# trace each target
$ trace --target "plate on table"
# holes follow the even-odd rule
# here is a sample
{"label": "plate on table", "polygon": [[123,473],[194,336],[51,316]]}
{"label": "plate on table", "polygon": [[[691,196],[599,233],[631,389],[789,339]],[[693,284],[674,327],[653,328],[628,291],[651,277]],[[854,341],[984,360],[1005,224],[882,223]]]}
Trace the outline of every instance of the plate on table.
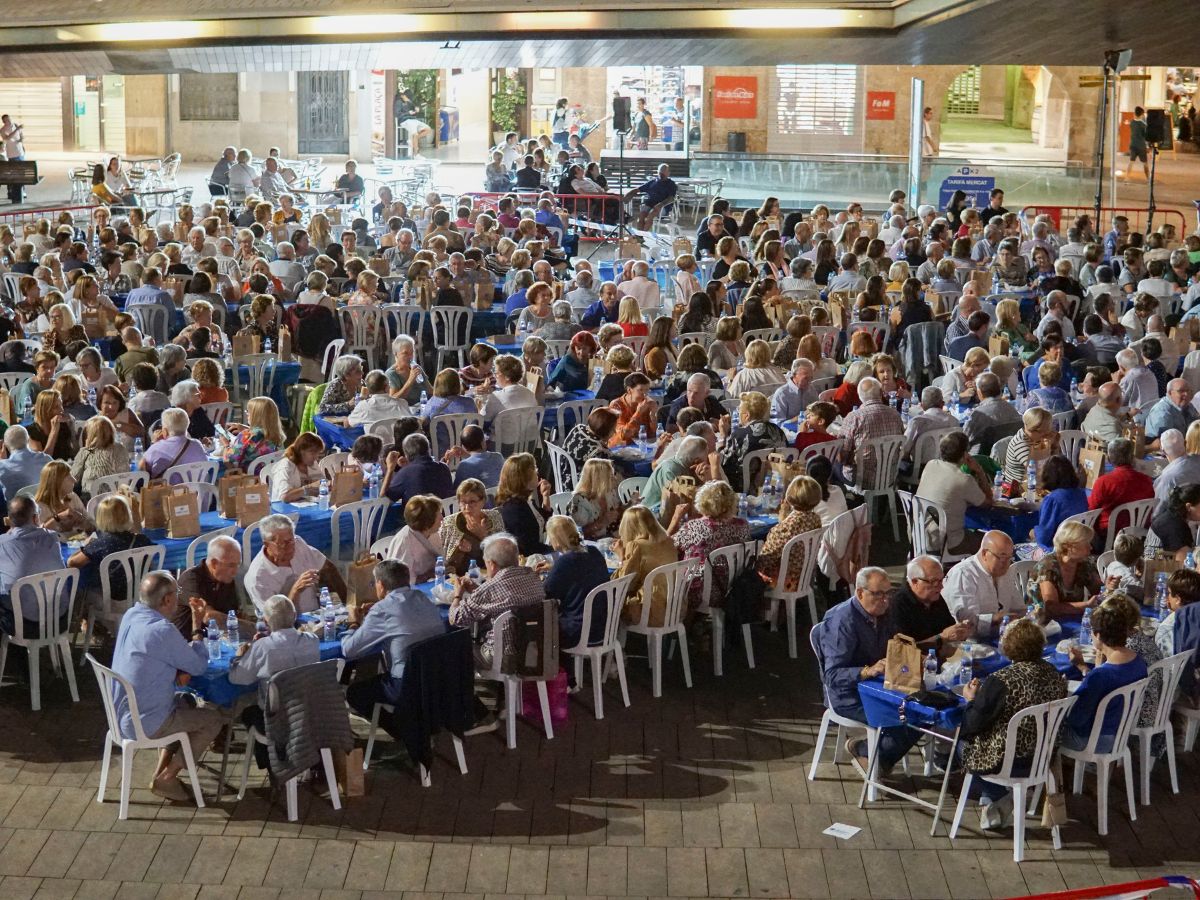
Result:
{"label": "plate on table", "polygon": [[563,391],[559,389],[547,389],[544,394],[544,399],[550,401],[558,401],[563,399],[565,395]]}
{"label": "plate on table", "polygon": [[959,647],[963,654],[969,656],[974,660],[988,659],[996,656],[998,652],[995,648],[985,644],[970,642],[965,642]]}
{"label": "plate on table", "polygon": [[639,447],[628,446],[618,448],[613,451],[613,455],[622,460],[633,461],[639,460],[643,458],[643,453]]}

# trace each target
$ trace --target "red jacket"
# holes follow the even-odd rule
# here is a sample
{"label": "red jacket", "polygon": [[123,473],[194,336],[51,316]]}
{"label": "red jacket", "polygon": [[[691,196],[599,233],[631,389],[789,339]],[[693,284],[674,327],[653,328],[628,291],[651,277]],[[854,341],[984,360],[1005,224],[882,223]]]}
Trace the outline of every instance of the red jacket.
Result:
{"label": "red jacket", "polygon": [[1148,476],[1128,465],[1116,467],[1111,471],[1097,478],[1090,495],[1088,503],[1089,510],[1102,509],[1097,529],[1101,532],[1107,531],[1110,514],[1116,506],[1135,501],[1154,498],[1153,480]]}

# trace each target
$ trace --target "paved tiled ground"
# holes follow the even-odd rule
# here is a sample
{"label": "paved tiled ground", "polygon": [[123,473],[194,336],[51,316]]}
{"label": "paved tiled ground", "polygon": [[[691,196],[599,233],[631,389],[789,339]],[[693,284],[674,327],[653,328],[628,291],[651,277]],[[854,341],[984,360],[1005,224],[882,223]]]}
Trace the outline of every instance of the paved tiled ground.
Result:
{"label": "paved tiled ground", "polygon": [[[421,789],[402,752],[386,741],[369,776],[367,797],[347,801],[340,814],[305,788],[301,790],[301,821],[288,824],[280,804],[268,808],[266,789],[257,777],[243,802],[230,792],[204,810],[163,805],[144,790],[135,791],[129,821],[117,821],[114,788],[106,805],[95,803],[103,722],[91,674],[81,679],[82,703],[71,705],[63,683],[49,683],[43,713],[30,714],[23,686],[0,690],[0,898],[152,898],[285,900],[512,895],[847,897],[1000,897],[1128,880],[1154,872],[1200,872],[1197,805],[1200,782],[1195,754],[1181,755],[1181,796],[1170,796],[1163,772],[1155,771],[1153,807],[1140,809],[1134,827],[1114,801],[1110,837],[1096,837],[1094,794],[1071,800],[1072,824],[1064,831],[1064,850],[1053,852],[1045,833],[1035,828],[1027,863],[1012,864],[1010,837],[980,835],[972,824],[952,846],[945,834],[930,838],[928,814],[888,804],[859,811],[853,769],[825,764],[816,783],[805,780],[819,711],[812,658],[789,662],[776,636],[759,635],[760,668],[748,673],[737,653],[727,660],[724,681],[713,679],[708,653],[695,649],[696,687],[686,691],[677,667],[669,670],[663,699],[650,698],[644,659],[632,659],[633,707],[624,710],[611,684],[605,721],[593,720],[588,690],[552,742],[523,724],[517,751],[506,752],[498,733],[467,739],[468,776],[459,776],[443,743],[430,789]],[[855,824],[863,831],[843,843],[820,834],[832,821]],[[135,784],[146,784],[153,754],[138,756]],[[210,767],[202,777],[210,796],[216,779]]]}

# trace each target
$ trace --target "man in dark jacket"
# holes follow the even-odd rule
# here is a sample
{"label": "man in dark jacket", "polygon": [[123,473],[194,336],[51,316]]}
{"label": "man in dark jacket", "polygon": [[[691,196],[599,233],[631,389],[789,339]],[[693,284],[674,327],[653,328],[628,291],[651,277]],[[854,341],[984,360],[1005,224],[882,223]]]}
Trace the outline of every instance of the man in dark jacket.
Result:
{"label": "man in dark jacket", "polygon": [[431,494],[443,499],[453,496],[452,476],[449,469],[445,464],[432,459],[429,440],[422,434],[410,434],[403,440],[402,447],[404,463],[400,463],[400,455],[393,451],[388,454],[385,477],[386,497],[404,506],[412,496]]}

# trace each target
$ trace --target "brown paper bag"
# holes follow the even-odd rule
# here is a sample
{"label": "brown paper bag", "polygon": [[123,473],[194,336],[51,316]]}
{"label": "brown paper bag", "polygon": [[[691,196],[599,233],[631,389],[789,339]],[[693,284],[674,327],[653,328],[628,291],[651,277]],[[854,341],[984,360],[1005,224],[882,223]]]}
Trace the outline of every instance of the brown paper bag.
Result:
{"label": "brown paper bag", "polygon": [[187,282],[186,279],[178,278],[171,278],[166,280],[164,285],[164,289],[172,293],[174,303],[177,308],[182,308],[182,304]]}
{"label": "brown paper bag", "polygon": [[245,528],[257,522],[271,513],[270,494],[269,486],[248,478],[237,487],[236,502],[237,522],[240,528]]}
{"label": "brown paper bag", "polygon": [[288,229],[286,223],[271,226],[271,236],[273,243],[277,244],[288,241]]}
{"label": "brown paper bag", "polygon": [[1001,335],[990,335],[988,345],[989,355],[993,357],[1000,356],[1008,356],[1010,348],[1008,337]]}
{"label": "brown paper bag", "polygon": [[536,395],[541,389],[544,378],[541,373],[531,371],[527,371],[525,377],[525,386]]}
{"label": "brown paper bag", "polygon": [[356,467],[343,466],[342,470],[334,474],[330,491],[330,505],[334,508],[348,503],[361,501],[363,497],[363,475],[362,470]]}
{"label": "brown paper bag", "polygon": [[293,360],[292,340],[292,336],[289,329],[285,326],[280,326],[278,333],[279,341],[278,339],[277,356],[278,360],[282,362],[289,362]]}
{"label": "brown paper bag", "polygon": [[166,511],[164,503],[170,491],[170,487],[162,480],[151,480],[141,491],[140,496],[143,528],[148,529],[166,528],[167,524]]}
{"label": "brown paper bag", "polygon": [[14,402],[11,393],[5,388],[0,388],[0,419],[11,424],[16,424],[20,421],[16,416],[16,411]]}
{"label": "brown paper bag", "polygon": [[381,256],[373,256],[367,260],[368,269],[382,279],[391,275],[388,260]]}
{"label": "brown paper bag", "polygon": [[167,537],[172,538],[190,538],[198,536],[201,532],[198,494],[184,485],[177,485],[170,488],[170,492],[164,500],[167,518]]}
{"label": "brown paper bag", "polygon": [[333,750],[332,755],[335,776],[339,789],[341,797],[360,797],[365,795],[365,774],[363,768],[364,751],[360,748],[356,748],[348,752]]}
{"label": "brown paper bag", "polygon": [[473,306],[478,310],[490,310],[494,302],[495,296],[495,289],[493,284],[489,281],[476,283],[474,287]]}
{"label": "brown paper bag", "polygon": [[357,606],[360,614],[358,621],[366,614],[366,607],[374,603],[376,599],[375,583],[373,573],[373,569],[379,561],[378,557],[372,554],[364,554],[349,566],[346,580],[349,603]]}
{"label": "brown paper bag", "polygon": [[331,225],[338,225],[342,224],[342,210],[337,206],[326,208],[325,213],[328,220]]}
{"label": "brown paper bag", "polygon": [[[1156,580],[1159,573],[1165,573],[1169,576],[1184,565],[1171,556],[1156,556],[1144,559],[1143,564],[1143,596],[1148,604],[1155,595]],[[1105,573],[1101,572],[1102,580]]]}
{"label": "brown paper bag", "polygon": [[237,333],[232,339],[232,347],[233,357],[238,358],[259,353],[260,340],[257,335]]}
{"label": "brown paper bag", "polygon": [[237,515],[236,501],[237,497],[237,488],[249,477],[239,468],[231,468],[218,479],[218,510],[221,517],[227,519],[235,519]]}
{"label": "brown paper bag", "polygon": [[693,501],[699,486],[697,481],[694,477],[686,475],[680,475],[673,479],[668,486],[668,490],[684,500]]}
{"label": "brown paper bag", "polygon": [[923,660],[921,652],[914,640],[906,635],[899,634],[888,641],[885,661],[884,686],[889,689],[909,693],[921,690],[923,686]]}
{"label": "brown paper bag", "polygon": [[1134,443],[1134,459],[1141,459],[1145,454],[1145,426],[1136,422],[1130,422],[1123,427],[1122,436],[1130,440]]}
{"label": "brown paper bag", "polygon": [[619,259],[632,259],[637,260],[642,258],[642,246],[640,242],[633,238],[625,238],[619,242]]}
{"label": "brown paper bag", "polygon": [[1086,446],[1080,451],[1079,460],[1079,475],[1084,487],[1088,489],[1093,487],[1097,478],[1103,473],[1106,455],[1104,450]]}
{"label": "brown paper bag", "polygon": [[90,340],[101,338],[107,334],[111,321],[110,313],[106,308],[84,306],[81,311],[80,322]]}
{"label": "brown paper bag", "polygon": [[986,297],[991,294],[992,283],[989,274],[986,270],[976,270],[971,272],[970,279],[976,289],[976,295],[981,298]]}
{"label": "brown paper bag", "polygon": [[785,455],[772,453],[768,455],[768,469],[773,472],[777,472],[784,481],[785,489],[795,477],[808,474],[805,465],[797,460],[789,460]]}

